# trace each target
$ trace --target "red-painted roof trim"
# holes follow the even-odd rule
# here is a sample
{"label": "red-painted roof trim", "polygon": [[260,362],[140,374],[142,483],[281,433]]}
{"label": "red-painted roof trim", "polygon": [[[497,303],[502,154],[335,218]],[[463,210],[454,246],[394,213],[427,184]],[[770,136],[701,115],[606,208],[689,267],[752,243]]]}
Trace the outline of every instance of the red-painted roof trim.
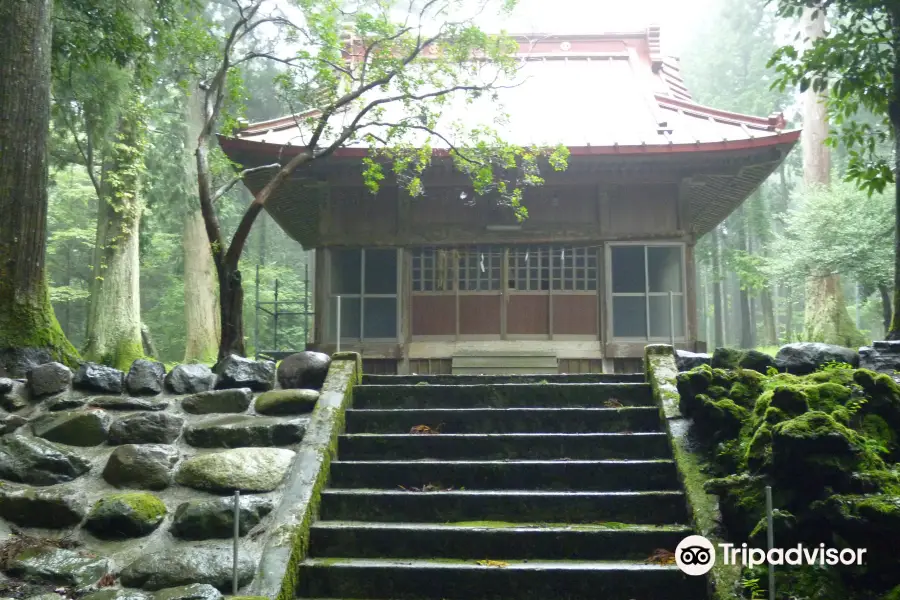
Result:
{"label": "red-painted roof trim", "polygon": [[[749,149],[796,143],[802,133],[799,129],[756,138],[728,141],[681,144],[653,144],[621,146],[589,146],[569,147],[570,155],[575,156],[636,155],[683,153]],[[293,156],[305,149],[299,146],[287,146],[220,136],[218,138],[220,146],[226,151],[247,151],[268,156]],[[345,148],[337,149],[333,156],[337,158],[362,158],[368,155],[368,148]],[[448,151],[435,148],[433,156],[448,156]]]}

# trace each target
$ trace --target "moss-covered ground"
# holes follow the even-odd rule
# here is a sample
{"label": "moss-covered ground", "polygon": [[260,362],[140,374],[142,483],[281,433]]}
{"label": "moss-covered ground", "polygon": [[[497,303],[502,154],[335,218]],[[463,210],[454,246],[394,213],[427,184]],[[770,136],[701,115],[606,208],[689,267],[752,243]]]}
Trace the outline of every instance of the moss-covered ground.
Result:
{"label": "moss-covered ground", "polygon": [[[698,460],[706,462],[712,478],[705,483],[705,490],[718,496],[723,525],[731,542],[759,547],[766,546],[765,485],[773,486],[775,547],[786,548],[798,545],[867,549],[866,560],[862,567],[833,566],[777,567],[776,597],[800,600],[894,600],[900,580],[900,554],[894,550],[900,537],[900,388],[890,376],[833,363],[810,375],[798,376],[768,370],[767,374],[747,369],[714,369],[705,365],[677,375],[680,412],[693,420],[700,446],[694,449]],[[764,589],[767,579],[764,568],[743,574],[746,581],[757,579]],[[752,585],[747,587],[745,596],[750,597]]]}

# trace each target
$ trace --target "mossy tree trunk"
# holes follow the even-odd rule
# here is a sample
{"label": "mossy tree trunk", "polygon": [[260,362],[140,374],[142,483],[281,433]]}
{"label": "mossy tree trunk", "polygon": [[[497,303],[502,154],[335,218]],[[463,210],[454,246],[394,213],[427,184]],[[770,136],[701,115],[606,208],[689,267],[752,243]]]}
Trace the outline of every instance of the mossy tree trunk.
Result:
{"label": "mossy tree trunk", "polygon": [[[216,273],[202,214],[196,203],[189,199],[184,224],[182,243],[184,254],[184,298],[186,337],[184,363],[196,362],[211,363],[216,360],[220,334],[220,318],[218,302]],[[203,94],[196,84],[187,99],[185,153],[185,170],[187,190],[197,184],[197,163],[193,152],[203,128]]]}
{"label": "mossy tree trunk", "polygon": [[[804,322],[804,333],[807,340],[850,346],[858,346],[865,341],[849,315],[839,273],[822,273],[813,275],[807,280]],[[825,143],[829,133],[826,107],[827,91],[816,92],[811,88],[805,92],[804,105],[804,125],[802,135],[804,182],[807,187],[818,186],[829,187],[831,182],[831,164],[830,149]],[[825,36],[825,10],[807,9],[804,14],[806,37],[811,40]]]}
{"label": "mossy tree trunk", "polygon": [[45,268],[48,168],[47,144],[49,133],[52,0],[18,0],[0,2],[0,85],[0,239],[0,358],[32,349],[46,349],[54,359],[74,365],[78,355],[62,332],[51,306]]}
{"label": "mossy tree trunk", "polygon": [[114,141],[110,146],[103,166],[96,241],[87,328],[85,355],[87,359],[127,370],[133,361],[144,356],[140,314],[139,259],[139,230],[143,204],[140,193],[140,174],[145,128],[138,99],[132,96],[120,115]]}

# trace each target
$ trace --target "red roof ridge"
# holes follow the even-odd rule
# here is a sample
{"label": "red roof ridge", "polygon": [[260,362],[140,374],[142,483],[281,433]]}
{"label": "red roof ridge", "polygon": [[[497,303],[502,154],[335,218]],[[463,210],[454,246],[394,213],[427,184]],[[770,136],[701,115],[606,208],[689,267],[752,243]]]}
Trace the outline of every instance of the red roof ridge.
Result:
{"label": "red roof ridge", "polygon": [[269,130],[281,130],[290,128],[297,125],[297,120],[308,117],[316,116],[321,113],[320,109],[312,109],[307,111],[283,116],[272,119],[251,123],[239,129],[237,133],[242,134],[260,133]]}

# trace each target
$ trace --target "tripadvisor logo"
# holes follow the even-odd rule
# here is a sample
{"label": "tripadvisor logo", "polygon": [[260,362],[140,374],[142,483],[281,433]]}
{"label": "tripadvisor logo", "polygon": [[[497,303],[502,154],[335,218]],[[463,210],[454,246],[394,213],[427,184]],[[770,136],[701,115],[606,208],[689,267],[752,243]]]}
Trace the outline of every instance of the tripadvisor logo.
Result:
{"label": "tripadvisor logo", "polygon": [[[799,545],[788,549],[774,548],[767,551],[760,548],[751,548],[745,543],[740,546],[727,543],[718,544],[723,565],[743,565],[751,568],[761,564],[784,565],[818,565],[822,566],[851,565],[862,565],[866,549],[846,549],[826,548],[824,544],[810,548]],[[710,541],[702,536],[693,535],[685,538],[678,544],[675,553],[676,564],[684,574],[695,576],[703,575],[710,571],[716,562],[716,549]]]}

